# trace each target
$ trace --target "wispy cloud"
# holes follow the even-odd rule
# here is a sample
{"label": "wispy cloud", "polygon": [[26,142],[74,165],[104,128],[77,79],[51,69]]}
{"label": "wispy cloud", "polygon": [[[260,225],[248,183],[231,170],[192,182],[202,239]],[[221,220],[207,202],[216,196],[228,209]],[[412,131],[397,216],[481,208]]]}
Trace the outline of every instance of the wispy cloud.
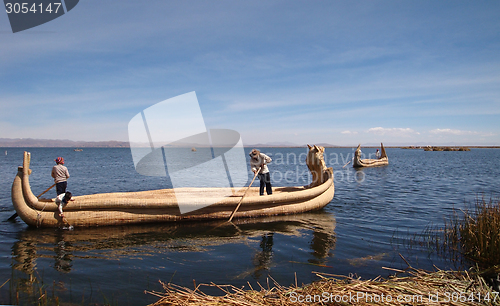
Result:
{"label": "wispy cloud", "polygon": [[391,128],[376,127],[368,129],[367,133],[372,133],[376,135],[382,135],[399,136],[403,136],[403,137],[407,136],[416,135],[420,135],[420,133],[410,128]]}
{"label": "wispy cloud", "polygon": [[492,132],[482,132],[466,130],[452,129],[448,128],[444,129],[441,129],[437,128],[439,129],[434,129],[429,131],[429,134],[437,135],[442,136],[450,135],[461,136],[468,136],[475,135],[483,137],[489,137],[496,136],[496,134]]}
{"label": "wispy cloud", "polygon": [[433,134],[458,135],[476,135],[480,133],[473,131],[467,131],[455,129],[451,129],[447,128],[448,129],[434,129],[429,131],[429,133]]}
{"label": "wispy cloud", "polygon": [[236,101],[235,103],[231,103],[227,105],[227,110],[231,112],[253,111],[262,110],[267,110],[275,108],[286,107],[290,105],[290,103],[289,102],[281,101],[264,101],[258,102],[254,101],[240,102]]}

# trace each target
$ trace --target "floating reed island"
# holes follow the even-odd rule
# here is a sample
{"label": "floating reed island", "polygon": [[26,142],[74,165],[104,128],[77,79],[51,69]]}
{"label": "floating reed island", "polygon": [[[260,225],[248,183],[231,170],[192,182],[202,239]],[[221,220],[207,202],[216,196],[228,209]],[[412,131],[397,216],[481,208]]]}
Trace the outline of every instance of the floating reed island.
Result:
{"label": "floating reed island", "polygon": [[470,151],[470,148],[466,147],[450,147],[428,146],[429,147],[424,147],[424,151]]}
{"label": "floating reed island", "polygon": [[[24,222],[33,227],[86,227],[145,223],[224,219],[258,217],[293,214],[321,209],[333,199],[334,193],[333,168],[327,168],[323,157],[324,147],[309,146],[309,151],[306,159],[306,163],[312,175],[312,182],[309,186],[286,187],[274,187],[272,195],[259,196],[258,187],[246,188],[239,190],[234,190],[227,188],[182,188],[132,192],[109,193],[76,196],[64,207],[64,218],[60,217],[54,199],[37,198],[31,190],[29,179],[31,172],[30,166],[31,154],[24,151],[23,166],[18,168],[18,172],[12,186],[12,202],[17,213]],[[187,213],[181,213],[180,208],[181,204],[186,209]]]}
{"label": "floating reed island", "polygon": [[[493,291],[477,273],[464,271],[460,272],[439,270],[431,272],[413,268],[409,266],[406,270],[401,270],[386,268],[397,273],[387,279],[377,278],[370,280],[363,280],[359,278],[314,272],[321,279],[310,284],[299,287],[295,284],[289,287],[282,286],[269,276],[266,284],[257,284],[255,289],[249,282],[247,287],[239,288],[231,285],[203,284],[193,284],[193,289],[169,283],[161,283],[165,292],[145,292],[160,298],[153,306],[180,305],[202,306],[211,305],[279,305],[287,306],[296,305],[463,305],[499,305],[500,299],[497,292]],[[203,292],[203,288],[219,288],[221,295],[210,295]]]}

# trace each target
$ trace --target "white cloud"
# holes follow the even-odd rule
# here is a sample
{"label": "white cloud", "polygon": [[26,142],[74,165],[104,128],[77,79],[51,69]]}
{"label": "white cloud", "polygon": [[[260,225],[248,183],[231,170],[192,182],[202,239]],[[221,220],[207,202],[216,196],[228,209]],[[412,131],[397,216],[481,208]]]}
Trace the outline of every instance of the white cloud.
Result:
{"label": "white cloud", "polygon": [[416,135],[420,135],[420,133],[410,128],[391,128],[376,127],[368,129],[367,133],[372,133],[378,135],[402,136]]}
{"label": "white cloud", "polygon": [[466,131],[454,129],[432,129],[434,130],[430,130],[429,133],[434,134],[454,135],[476,135],[480,133],[473,131]]}
{"label": "white cloud", "polygon": [[354,135],[359,133],[355,131],[344,130],[346,131],[342,131],[341,134]]}

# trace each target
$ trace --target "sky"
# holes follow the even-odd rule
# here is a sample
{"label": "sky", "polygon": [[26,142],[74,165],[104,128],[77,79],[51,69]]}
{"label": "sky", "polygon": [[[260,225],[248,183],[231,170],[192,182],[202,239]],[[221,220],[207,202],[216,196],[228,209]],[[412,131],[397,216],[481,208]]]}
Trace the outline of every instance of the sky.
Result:
{"label": "sky", "polygon": [[387,145],[500,145],[500,1],[257,1],[81,0],[76,7],[57,19],[28,30],[12,33],[7,13],[0,13],[0,138],[68,139],[78,141],[128,141],[128,124],[133,117],[145,109],[167,99],[195,91],[206,127],[231,129],[240,133],[243,144],[274,143],[353,145],[383,143]]}

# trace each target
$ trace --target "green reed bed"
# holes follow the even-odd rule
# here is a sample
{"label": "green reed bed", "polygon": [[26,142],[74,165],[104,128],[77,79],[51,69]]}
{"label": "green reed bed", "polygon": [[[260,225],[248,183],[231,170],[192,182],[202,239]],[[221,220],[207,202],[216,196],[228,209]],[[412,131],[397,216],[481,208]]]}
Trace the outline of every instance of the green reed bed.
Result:
{"label": "green reed bed", "polygon": [[483,198],[477,200],[473,205],[462,209],[453,209],[451,216],[445,217],[443,226],[430,225],[421,234],[407,234],[396,233],[393,237],[393,242],[404,245],[410,251],[414,248],[423,248],[431,253],[435,253],[440,256],[463,267],[475,267],[479,269],[488,269],[497,267],[500,271],[500,200],[491,200],[487,201]]}
{"label": "green reed bed", "polygon": [[482,277],[496,291],[500,291],[500,200],[487,200],[480,198],[473,205],[462,209],[454,209],[452,215],[444,219],[444,226],[438,226],[432,225],[428,227],[420,234],[408,234],[406,238],[394,237],[394,241],[398,241],[410,251],[414,248],[424,248],[430,253],[434,253],[454,264],[457,269],[470,269]]}
{"label": "green reed bed", "polygon": [[10,303],[17,305],[35,305],[40,306],[59,305],[59,298],[55,294],[54,290],[52,290],[39,278],[33,275],[29,275],[28,279],[16,278],[13,281],[13,278],[7,279],[0,287],[0,289],[5,286],[9,286],[10,298]]}
{"label": "green reed bed", "polygon": [[454,259],[459,260],[461,255],[465,259],[477,264],[479,268],[485,269],[500,265],[500,200],[495,201],[491,200],[488,203],[484,198],[476,201],[474,207],[461,210],[455,210],[453,216],[445,221],[441,248],[443,252],[451,255]]}
{"label": "green reed bed", "polygon": [[26,277],[19,277],[13,273],[11,277],[0,284],[0,289],[8,286],[9,297],[0,296],[0,304],[5,303],[9,305],[34,305],[38,306],[73,305],[101,305],[106,306],[119,304],[113,299],[108,299],[100,289],[97,299],[92,297],[92,284],[90,284],[90,294],[84,294],[83,292],[81,297],[70,298],[69,301],[58,296],[58,293],[69,291],[71,296],[71,283],[68,289],[63,282],[53,281],[49,283],[44,282],[43,277],[35,269],[34,273],[26,275]]}

